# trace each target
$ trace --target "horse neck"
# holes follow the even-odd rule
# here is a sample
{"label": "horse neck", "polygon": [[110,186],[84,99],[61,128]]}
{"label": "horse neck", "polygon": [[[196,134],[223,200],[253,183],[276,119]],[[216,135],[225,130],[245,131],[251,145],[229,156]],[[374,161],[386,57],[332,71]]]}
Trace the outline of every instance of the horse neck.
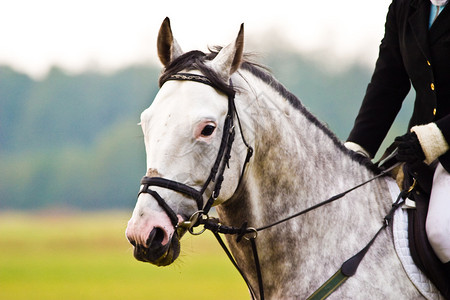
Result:
{"label": "horse neck", "polygon": [[265,202],[258,200],[258,208],[264,210],[273,206],[274,200],[284,197],[298,199],[304,199],[298,204],[309,206],[333,192],[338,193],[374,176],[373,172],[354,157],[350,153],[326,126],[315,118],[297,99],[286,99],[291,95],[280,87],[276,89],[248,72],[244,72],[246,82],[253,87],[246,93],[242,93],[243,97],[237,99],[237,107],[245,123],[253,133],[255,154],[246,178],[253,192],[257,192],[262,199],[268,197],[263,195],[271,195],[271,201]]}
{"label": "horse neck", "polygon": [[[236,97],[236,104],[244,123],[251,127],[248,131],[254,132],[254,155],[239,190],[234,197],[217,209],[223,224],[239,226],[246,220],[250,226],[257,228],[277,221],[342,192],[374,176],[372,172],[351,156],[332,134],[302,107],[294,107],[280,92],[245,72],[247,82],[254,88],[244,97]],[[272,262],[268,261],[262,263],[271,264],[274,273],[283,278],[283,270],[274,270],[283,265],[296,263],[304,269],[308,269],[308,261],[317,261],[306,257],[312,253],[306,249],[321,249],[321,243],[326,240],[335,245],[349,236],[350,240],[345,246],[332,252],[341,264],[344,256],[354,252],[360,246],[359,239],[365,236],[360,233],[352,238],[352,232],[343,234],[344,228],[368,228],[367,232],[377,228],[389,205],[389,200],[377,196],[385,187],[382,180],[377,180],[351,193],[343,200],[320,208],[305,215],[262,232],[258,238],[263,260],[267,257],[274,259],[273,245],[286,244],[276,248],[297,249],[294,253],[282,255]],[[255,281],[251,251],[248,245],[238,244],[231,238],[227,237],[231,248],[244,270],[251,273],[251,281]],[[279,280],[267,278],[269,283],[280,284]],[[340,221],[345,222],[343,226],[336,224]],[[287,282],[293,278],[286,278]],[[312,269],[318,266],[309,266]],[[272,276],[266,273],[266,277]]]}

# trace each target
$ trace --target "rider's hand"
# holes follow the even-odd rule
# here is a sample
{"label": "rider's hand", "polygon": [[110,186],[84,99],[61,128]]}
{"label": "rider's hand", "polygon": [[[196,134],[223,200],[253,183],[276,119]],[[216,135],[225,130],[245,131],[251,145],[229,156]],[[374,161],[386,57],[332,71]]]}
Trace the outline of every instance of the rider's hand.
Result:
{"label": "rider's hand", "polygon": [[398,137],[394,140],[399,143],[398,146],[398,152],[396,156],[397,160],[402,162],[413,163],[419,162],[425,160],[425,155],[415,132],[411,132]]}

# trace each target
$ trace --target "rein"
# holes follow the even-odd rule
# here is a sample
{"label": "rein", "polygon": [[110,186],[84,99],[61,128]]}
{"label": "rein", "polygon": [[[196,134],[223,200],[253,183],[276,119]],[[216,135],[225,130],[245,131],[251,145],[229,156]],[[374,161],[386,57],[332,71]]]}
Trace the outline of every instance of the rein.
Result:
{"label": "rein", "polygon": [[[348,193],[380,177],[385,175],[399,164],[397,164],[383,171],[379,174],[364,182],[340,194],[334,196],[318,204],[292,215],[271,224],[257,228],[248,227],[246,222],[239,228],[226,226],[221,224],[218,219],[208,217],[199,221],[196,226],[203,224],[205,229],[211,230],[227,255],[230,260],[246,282],[252,294],[252,298],[255,299],[253,291],[242,271],[237,264],[232,255],[220,237],[219,233],[237,235],[236,241],[239,242],[244,238],[250,241],[254,258],[260,293],[260,299],[264,300],[264,292],[262,276],[257,249],[255,241],[259,232],[290,220],[341,198]],[[359,265],[370,248],[380,233],[390,225],[395,212],[404,202],[404,201],[415,188],[416,182],[414,179],[413,185],[401,191],[389,212],[383,219],[382,225],[365,247],[356,254],[342,264],[339,270],[310,296],[306,300],[318,300],[325,299],[349,278],[355,274]]]}
{"label": "rein", "polygon": [[[252,293],[252,298],[255,299],[254,293],[248,281],[232,255],[218,233],[236,235],[238,244],[243,238],[250,241],[259,285],[260,299],[264,300],[264,292],[261,268],[257,251],[256,240],[258,232],[268,229],[314,210],[339,199],[343,197],[348,193],[373,181],[376,179],[386,175],[393,169],[399,165],[399,162],[379,172],[381,173],[366,181],[330,198],[299,212],[275,222],[258,228],[248,227],[246,222],[239,228],[222,225],[217,218],[208,217],[198,220],[195,226],[204,225],[204,229],[198,233],[193,234],[201,234],[207,229],[213,232],[214,235],[232,263],[241,275]],[[394,212],[403,204],[404,200],[413,190],[415,186],[415,180],[414,184],[408,189],[401,191],[388,214],[383,218],[383,222],[381,227],[365,247],[355,255],[343,263],[341,267],[338,271],[306,300],[310,300],[325,299],[349,278],[355,274],[360,263],[371,246],[382,230],[390,225]]]}
{"label": "rein", "polygon": [[[252,157],[253,150],[244,137],[240,120],[235,105],[235,92],[226,91],[217,86],[206,76],[188,73],[177,73],[168,77],[161,85],[170,80],[192,81],[206,84],[227,95],[228,99],[228,112],[225,119],[221,143],[216,159],[208,177],[200,191],[182,183],[159,177],[150,177],[144,176],[141,181],[142,187],[138,195],[146,193],[151,195],[168,215],[178,235],[182,235],[177,229],[187,229],[192,235],[198,235],[209,229],[214,235],[230,260],[245,281],[252,295],[252,299],[256,299],[256,295],[250,283],[223,241],[219,234],[231,234],[237,236],[236,242],[240,242],[243,238],[251,242],[258,282],[260,299],[264,299],[264,291],[262,275],[256,244],[256,239],[259,232],[288,221],[344,197],[346,194],[383,176],[397,166],[397,164],[386,169],[370,179],[328,199],[306,209],[275,222],[258,228],[248,227],[246,222],[239,228],[224,225],[216,218],[209,217],[208,213],[219,195],[224,178],[223,176],[225,169],[228,165],[235,136],[234,115],[237,120],[243,142],[247,148],[247,154],[242,169],[238,184],[239,188],[247,165]],[[402,203],[404,198],[413,190],[414,186],[406,190],[402,191],[389,212],[384,218],[383,224],[368,244],[354,256],[345,262],[337,272],[314,293],[307,299],[325,299],[349,277],[355,274],[360,262],[381,231],[389,225],[394,212]],[[157,192],[151,189],[152,186],[166,188],[182,194],[196,201],[198,210],[188,220],[178,224],[178,219],[175,212]],[[214,185],[214,189],[203,207],[203,195],[212,181]],[[202,224],[205,228],[198,232],[194,232],[194,228]],[[230,86],[232,89],[232,83],[230,79]]]}

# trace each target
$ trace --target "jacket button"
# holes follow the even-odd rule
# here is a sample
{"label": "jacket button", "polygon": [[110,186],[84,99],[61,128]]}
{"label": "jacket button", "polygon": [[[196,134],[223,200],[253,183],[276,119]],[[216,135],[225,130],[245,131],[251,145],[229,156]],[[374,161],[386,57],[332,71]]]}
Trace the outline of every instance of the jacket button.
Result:
{"label": "jacket button", "polygon": [[437,110],[435,107],[433,110],[433,114],[435,117]]}
{"label": "jacket button", "polygon": [[431,64],[429,60],[427,60],[428,67],[429,66],[431,66]]}
{"label": "jacket button", "polygon": [[435,91],[433,90],[435,90],[435,86],[434,83],[432,83],[430,84],[431,90]]}

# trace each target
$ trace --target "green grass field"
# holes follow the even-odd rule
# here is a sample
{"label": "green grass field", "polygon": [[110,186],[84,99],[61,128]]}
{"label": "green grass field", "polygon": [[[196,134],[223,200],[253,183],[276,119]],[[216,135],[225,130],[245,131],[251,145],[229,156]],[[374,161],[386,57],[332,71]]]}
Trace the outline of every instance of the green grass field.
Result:
{"label": "green grass field", "polygon": [[63,214],[54,212],[36,214],[24,213],[0,213],[0,300],[35,299],[162,299],[250,299],[245,283],[229,261],[211,233],[195,236],[186,235],[182,240],[182,253],[173,265],[166,267],[159,267],[136,261],[132,254],[132,247],[125,238],[124,232],[130,213],[114,212]]}

